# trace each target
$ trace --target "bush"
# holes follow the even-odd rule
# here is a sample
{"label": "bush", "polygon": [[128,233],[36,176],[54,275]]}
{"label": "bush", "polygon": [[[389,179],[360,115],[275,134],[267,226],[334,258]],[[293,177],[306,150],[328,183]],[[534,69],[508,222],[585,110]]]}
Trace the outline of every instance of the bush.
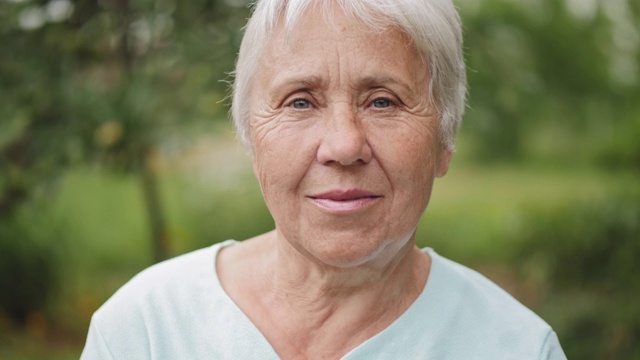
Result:
{"label": "bush", "polygon": [[0,312],[18,324],[25,324],[29,314],[44,311],[50,296],[57,283],[56,269],[57,261],[56,251],[52,251],[52,244],[40,242],[19,222],[13,219],[0,219],[0,290]]}
{"label": "bush", "polygon": [[568,358],[619,359],[640,358],[640,347],[636,340],[640,338],[640,280],[640,208],[640,195],[633,194],[611,198],[606,201],[565,205],[552,211],[534,210],[529,218],[527,234],[517,257],[517,262],[524,261],[525,276],[548,284],[548,293],[539,313],[556,328]]}

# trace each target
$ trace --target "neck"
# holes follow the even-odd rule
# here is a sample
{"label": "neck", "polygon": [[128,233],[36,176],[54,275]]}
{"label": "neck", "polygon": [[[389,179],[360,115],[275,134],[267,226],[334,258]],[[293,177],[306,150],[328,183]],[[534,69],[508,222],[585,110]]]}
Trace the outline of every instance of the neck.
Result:
{"label": "neck", "polygon": [[277,233],[273,232],[267,247],[273,250],[267,264],[270,271],[266,272],[265,290],[268,295],[263,298],[265,307],[282,309],[288,319],[304,319],[304,323],[295,325],[300,333],[316,333],[323,328],[340,329],[337,333],[347,337],[350,332],[363,331],[365,339],[384,329],[405,311],[420,294],[425,285],[431,260],[414,245],[414,234],[409,241],[396,251],[366,262],[357,266],[345,267],[328,266],[299,252]]}
{"label": "neck", "polygon": [[279,233],[275,232],[270,240],[274,244],[270,268],[274,270],[269,274],[271,285],[275,291],[285,294],[308,297],[303,303],[314,298],[320,298],[341,300],[359,293],[364,292],[387,290],[386,298],[399,292],[398,296],[403,296],[401,289],[405,289],[415,282],[425,282],[424,273],[416,273],[418,263],[415,259],[423,254],[414,246],[414,236],[401,247],[397,249],[390,249],[384,254],[356,266],[348,266],[342,267],[327,265],[307,254],[302,253],[290,245]]}

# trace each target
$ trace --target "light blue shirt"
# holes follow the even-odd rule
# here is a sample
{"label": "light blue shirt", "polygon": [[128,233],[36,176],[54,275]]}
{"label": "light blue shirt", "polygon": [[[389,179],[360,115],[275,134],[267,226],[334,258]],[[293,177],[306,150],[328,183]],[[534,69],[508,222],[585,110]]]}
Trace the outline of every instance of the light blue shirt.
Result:
{"label": "light blue shirt", "polygon": [[[278,359],[277,355],[265,338],[222,289],[217,276],[215,262],[219,249],[237,243],[230,240],[173,259],[151,267],[135,277],[114,294],[93,316],[86,344],[81,359]],[[424,249],[432,258],[430,274],[423,291],[410,308],[386,329],[363,343],[344,356],[344,360],[367,359],[518,359],[566,359],[554,331],[540,318],[486,278],[474,271],[442,257],[431,249]]]}

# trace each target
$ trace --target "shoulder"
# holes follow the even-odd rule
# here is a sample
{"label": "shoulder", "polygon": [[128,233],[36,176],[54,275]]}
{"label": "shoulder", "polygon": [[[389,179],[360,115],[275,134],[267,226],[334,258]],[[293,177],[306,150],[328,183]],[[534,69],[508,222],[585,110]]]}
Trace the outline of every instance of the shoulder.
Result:
{"label": "shoulder", "polygon": [[460,346],[464,349],[472,349],[475,354],[486,353],[484,358],[500,354],[502,358],[525,359],[549,358],[543,354],[551,352],[557,347],[561,351],[555,334],[550,326],[536,314],[494,283],[476,271],[445,258],[430,250],[426,250],[432,259],[432,267],[426,290],[432,297],[432,307],[439,309],[441,321],[447,326],[449,334],[454,334],[446,340],[454,346]]}
{"label": "shoulder", "polygon": [[154,265],[136,275],[124,285],[98,310],[97,314],[104,312],[110,312],[132,308],[137,305],[149,308],[155,305],[160,306],[163,302],[175,301],[184,296],[190,296],[192,292],[215,290],[214,285],[217,281],[215,265],[217,254],[221,248],[235,242],[230,240],[212,246],[181,255]]}
{"label": "shoulder", "polygon": [[188,289],[196,285],[195,281],[201,277],[212,277],[215,273],[215,255],[222,244],[217,244],[210,247],[187,253],[151,266],[136,275],[124,285],[104,304],[100,310],[117,307],[123,303],[131,304],[133,302],[151,300],[159,300],[158,295],[165,294],[175,294],[179,291]]}
{"label": "shoulder", "polygon": [[431,283],[432,289],[444,295],[443,297],[450,297],[457,295],[461,301],[458,305],[470,308],[479,316],[485,314],[506,322],[513,321],[520,323],[524,321],[545,329],[550,328],[538,315],[523,305],[512,296],[493,282],[478,272],[458,263],[443,257],[432,250],[428,252],[433,261]]}
{"label": "shoulder", "polygon": [[[196,335],[191,333],[201,328],[200,323],[214,307],[224,303],[226,298],[218,283],[215,268],[215,258],[220,248],[233,242],[229,241],[173,258],[150,267],[135,276],[122,287],[94,313],[85,350],[99,344],[112,352],[120,354],[145,350],[163,348],[179,337],[194,339]],[[140,346],[151,341],[158,343]],[[143,359],[147,355],[135,353]]]}

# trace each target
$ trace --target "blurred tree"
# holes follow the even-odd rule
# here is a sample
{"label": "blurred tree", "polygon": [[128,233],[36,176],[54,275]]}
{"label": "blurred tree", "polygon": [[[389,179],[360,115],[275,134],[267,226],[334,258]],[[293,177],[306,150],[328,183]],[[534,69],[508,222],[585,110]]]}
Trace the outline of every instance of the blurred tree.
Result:
{"label": "blurred tree", "polygon": [[97,162],[117,171],[132,171],[140,174],[149,215],[155,261],[167,257],[167,241],[153,158],[164,139],[224,117],[224,107],[218,103],[224,97],[226,84],[220,82],[232,68],[240,37],[239,32],[248,11],[243,2],[149,0],[79,1],[73,3],[67,0],[39,1],[0,1],[0,52],[0,95],[3,105],[0,129],[0,216],[10,216],[36,187],[53,179],[68,166],[83,162]]}
{"label": "blurred tree", "polygon": [[[18,209],[41,190],[50,191],[52,181],[69,168],[81,164],[96,164],[114,171],[135,173],[139,176],[148,211],[154,262],[168,257],[168,241],[160,194],[157,185],[157,152],[167,139],[188,135],[224,117],[226,108],[219,101],[225,97],[227,83],[221,82],[232,69],[240,37],[240,31],[248,12],[243,1],[196,0],[185,2],[174,0],[81,0],[73,2],[66,0],[12,0],[0,2],[0,127],[0,247],[9,267],[0,273],[0,282],[6,288],[30,281],[33,276],[54,285],[52,249],[60,242],[44,244],[31,241],[16,215]],[[23,286],[23,296],[14,292],[0,299],[0,306],[17,321],[23,321],[27,314],[42,307],[49,288],[31,281],[39,293]]]}
{"label": "blurred tree", "polygon": [[470,108],[465,119],[470,135],[480,145],[475,148],[478,157],[487,160],[519,160],[541,157],[548,162],[592,162],[625,167],[640,165],[640,143],[629,139],[640,137],[640,82],[640,7],[637,1],[622,0],[618,1],[545,0],[533,2],[523,2],[503,0],[485,0],[483,1],[459,1],[464,21],[470,85]]}

